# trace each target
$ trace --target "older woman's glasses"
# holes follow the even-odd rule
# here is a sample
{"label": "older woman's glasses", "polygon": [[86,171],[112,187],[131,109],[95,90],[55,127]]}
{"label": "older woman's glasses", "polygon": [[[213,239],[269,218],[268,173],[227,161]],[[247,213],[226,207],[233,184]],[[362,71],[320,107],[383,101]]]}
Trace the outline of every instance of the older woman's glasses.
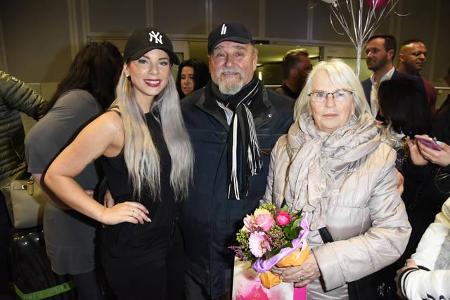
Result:
{"label": "older woman's glasses", "polygon": [[343,89],[339,89],[333,92],[319,91],[321,90],[313,91],[307,95],[310,96],[312,100],[319,103],[323,103],[327,100],[328,96],[328,95],[332,95],[332,98],[337,102],[343,102],[348,99],[348,96],[353,94],[353,92],[348,90]]}

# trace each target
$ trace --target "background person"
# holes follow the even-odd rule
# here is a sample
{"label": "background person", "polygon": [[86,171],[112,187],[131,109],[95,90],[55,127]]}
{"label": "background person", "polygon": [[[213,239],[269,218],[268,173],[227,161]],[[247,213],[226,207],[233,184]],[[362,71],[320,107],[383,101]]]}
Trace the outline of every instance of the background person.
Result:
{"label": "background person", "polygon": [[446,166],[436,164],[424,157],[421,148],[425,151],[434,151],[439,157],[446,153],[442,144],[442,151],[436,151],[427,147],[415,138],[419,135],[435,136],[444,142],[448,142],[450,137],[449,122],[441,112],[435,116],[432,122],[432,113],[425,94],[422,90],[418,89],[412,80],[402,78],[384,82],[380,85],[379,94],[381,111],[386,119],[387,128],[383,131],[387,140],[397,151],[397,167],[404,177],[404,190],[402,194],[412,228],[411,236],[404,254],[401,259],[400,264],[414,252],[421,237],[440,209],[450,193],[450,184],[444,184],[447,180],[443,174],[447,174]]}
{"label": "background person", "polygon": [[433,86],[431,82],[422,77],[420,73],[422,70],[427,60],[427,49],[425,43],[421,40],[416,39],[412,39],[403,42],[400,46],[400,50],[398,72],[419,78],[423,83],[428,102],[433,113],[434,113],[436,109],[435,104],[436,106],[437,91]]}
{"label": "background person", "polygon": [[[36,93],[24,83],[11,75],[0,70],[0,147],[1,151],[0,160],[0,187],[8,186],[12,179],[22,174],[26,170],[24,151],[24,139],[25,135],[20,114],[20,112],[24,113],[37,120],[43,116],[46,104],[42,96]],[[0,297],[8,295],[9,291],[8,255],[9,235],[11,228],[11,224],[5,202],[4,195],[0,191],[0,266]]]}
{"label": "background person", "polygon": [[383,140],[396,150],[397,154],[396,165],[397,170],[403,175],[404,179],[402,198],[405,204],[412,230],[405,252],[398,261],[384,270],[387,280],[394,297],[396,288],[394,280],[395,272],[405,259],[411,255],[424,231],[439,210],[443,202],[432,201],[434,192],[430,193],[429,188],[432,184],[433,175],[436,171],[433,165],[428,163],[413,150],[417,148],[415,136],[421,134],[431,134],[432,128],[432,114],[425,95],[413,79],[399,77],[391,80],[382,82],[378,90],[380,112],[383,116],[384,121],[380,128]]}
{"label": "background person", "polygon": [[[34,125],[26,137],[26,153],[28,165],[28,170],[38,182],[46,169],[55,157],[71,140],[81,128],[111,105],[115,98],[115,88],[123,66],[122,57],[119,51],[112,43],[90,43],[81,49],[72,63],[67,74],[59,84],[55,93],[49,102],[48,111],[44,117]],[[97,282],[95,251],[96,222],[69,208],[61,205],[60,200],[46,203],[44,210],[44,235],[47,252],[53,271],[60,275],[69,274],[73,276],[79,299],[102,299]],[[88,194],[92,195],[100,177],[92,161],[76,179],[79,184]]]}
{"label": "background person", "polygon": [[[287,135],[280,138],[272,152],[267,188],[264,199],[281,207],[286,203],[290,211],[307,213],[311,231],[307,240],[313,251],[302,266],[286,268],[273,268],[274,272],[281,275],[284,282],[293,282],[297,286],[307,286],[307,294],[310,299],[349,298],[349,291],[346,283],[352,282],[375,272],[398,259],[406,246],[410,232],[410,227],[404,206],[396,186],[395,151],[381,141],[373,117],[370,115],[360,82],[349,66],[338,60],[322,62],[315,66],[295,106],[294,121]],[[327,239],[324,231],[332,236]]]}
{"label": "background person", "polygon": [[[382,82],[379,89],[379,100],[380,110],[384,119],[383,127],[381,127],[383,132],[383,137],[397,152],[397,168],[404,176],[408,176],[408,172],[417,173],[416,169],[425,164],[423,161],[413,161],[416,157],[410,153],[407,143],[415,144],[413,141],[415,135],[426,134],[431,136],[432,126],[432,114],[425,95],[422,90],[418,89],[413,80],[408,78],[397,78],[386,82]],[[406,200],[403,198],[407,207],[411,201]],[[410,186],[417,188],[417,183]],[[404,192],[404,196],[408,193]],[[413,167],[413,169],[408,168]]]}
{"label": "background person", "polygon": [[[183,263],[182,241],[177,222],[182,202],[186,195],[192,172],[193,157],[189,138],[184,126],[180,108],[180,102],[171,73],[172,63],[179,63],[171,42],[165,34],[153,28],[135,30],[127,41],[124,53],[124,65],[117,89],[117,97],[110,109],[85,127],[70,145],[51,164],[44,178],[45,182],[60,199],[81,213],[106,225],[101,232],[102,262],[108,282],[118,299],[182,299],[184,291],[184,274],[179,270]],[[115,201],[113,207],[106,207],[97,202],[80,187],[74,179],[89,163],[99,157],[109,189]]]}
{"label": "background person", "polygon": [[194,91],[203,87],[206,85],[210,78],[210,77],[207,65],[203,62],[199,60],[195,59],[189,59],[181,62],[178,68],[176,83],[177,90],[181,99],[188,95]]}
{"label": "background person", "polygon": [[277,88],[276,92],[289,97],[296,100],[304,86],[309,73],[312,69],[312,65],[309,57],[309,53],[304,49],[295,49],[287,52],[283,59],[282,65],[284,80],[281,87]]}
{"label": "background person", "polygon": [[378,116],[379,106],[378,91],[380,84],[384,81],[397,78],[402,77],[402,74],[396,71],[393,62],[395,57],[397,44],[395,37],[391,35],[377,35],[370,37],[365,46],[367,68],[373,72],[370,78],[363,81],[362,84],[366,98],[369,104],[371,112],[374,117]]}

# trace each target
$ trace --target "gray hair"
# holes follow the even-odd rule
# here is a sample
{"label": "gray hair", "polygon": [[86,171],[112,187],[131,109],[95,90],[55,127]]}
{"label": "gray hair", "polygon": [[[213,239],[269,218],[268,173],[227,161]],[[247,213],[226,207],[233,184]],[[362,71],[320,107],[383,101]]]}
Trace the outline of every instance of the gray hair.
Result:
{"label": "gray hair", "polygon": [[[137,102],[131,82],[122,72],[117,88],[117,98],[111,106],[118,106],[123,123],[125,139],[124,144],[124,158],[133,188],[134,194],[139,198],[144,187],[149,189],[151,195],[155,198],[160,198],[160,158],[149,131],[144,114]],[[185,128],[180,106],[180,102],[173,77],[169,74],[169,80],[167,85],[164,89],[154,100],[152,110],[159,110],[163,134],[171,158],[172,166],[170,176],[170,182],[177,199],[183,199],[187,197],[189,185],[191,181],[193,170],[193,151],[188,134]]]}
{"label": "gray hair", "polygon": [[325,72],[333,85],[349,90],[353,92],[353,97],[352,97],[355,109],[355,115],[359,123],[359,121],[364,112],[369,112],[369,107],[361,84],[354,72],[346,63],[339,59],[333,59],[329,61],[323,61],[317,64],[310,73],[308,77],[305,85],[295,104],[294,111],[294,117],[295,121],[299,121],[300,115],[306,112],[307,113],[311,114],[310,101],[310,96],[308,96],[312,91],[312,83],[316,75],[321,72]]}

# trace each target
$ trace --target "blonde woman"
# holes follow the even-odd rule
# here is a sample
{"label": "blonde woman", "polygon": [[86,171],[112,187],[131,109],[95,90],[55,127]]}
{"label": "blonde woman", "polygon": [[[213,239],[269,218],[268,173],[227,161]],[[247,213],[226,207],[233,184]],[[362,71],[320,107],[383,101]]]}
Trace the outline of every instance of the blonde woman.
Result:
{"label": "blonde woman", "polygon": [[[192,172],[193,156],[190,142],[181,115],[178,95],[171,73],[171,65],[179,63],[170,41],[165,34],[155,29],[148,28],[135,31],[128,40],[124,52],[124,66],[117,89],[117,97],[110,110],[89,124],[55,160],[49,168],[44,179],[46,184],[57,196],[74,209],[106,225],[103,229],[100,242],[103,266],[109,283],[118,299],[148,299],[150,295],[154,299],[175,299],[183,297],[183,273],[178,271],[183,255],[181,238],[177,222],[182,201],[186,196]],[[86,194],[74,179],[89,163],[99,157],[110,191],[116,203],[113,207],[105,207]]]}

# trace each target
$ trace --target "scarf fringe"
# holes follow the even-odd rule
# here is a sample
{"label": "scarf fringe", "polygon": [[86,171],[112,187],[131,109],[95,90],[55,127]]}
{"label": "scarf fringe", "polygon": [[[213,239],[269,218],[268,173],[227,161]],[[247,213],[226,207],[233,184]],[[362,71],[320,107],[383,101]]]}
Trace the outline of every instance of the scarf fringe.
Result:
{"label": "scarf fringe", "polygon": [[232,188],[236,199],[240,201],[239,184],[237,176],[237,137],[238,119],[237,117],[233,117],[233,121],[232,127],[233,125],[232,146],[232,158],[231,175],[231,179],[229,187],[228,196],[229,198],[231,193]]}
{"label": "scarf fringe", "polygon": [[246,111],[249,128],[250,143],[248,149],[248,162],[250,167],[251,175],[253,176],[258,174],[261,170],[262,166],[260,158],[260,149],[257,137],[256,131],[253,120],[253,116],[251,112],[247,106],[243,105]]}

